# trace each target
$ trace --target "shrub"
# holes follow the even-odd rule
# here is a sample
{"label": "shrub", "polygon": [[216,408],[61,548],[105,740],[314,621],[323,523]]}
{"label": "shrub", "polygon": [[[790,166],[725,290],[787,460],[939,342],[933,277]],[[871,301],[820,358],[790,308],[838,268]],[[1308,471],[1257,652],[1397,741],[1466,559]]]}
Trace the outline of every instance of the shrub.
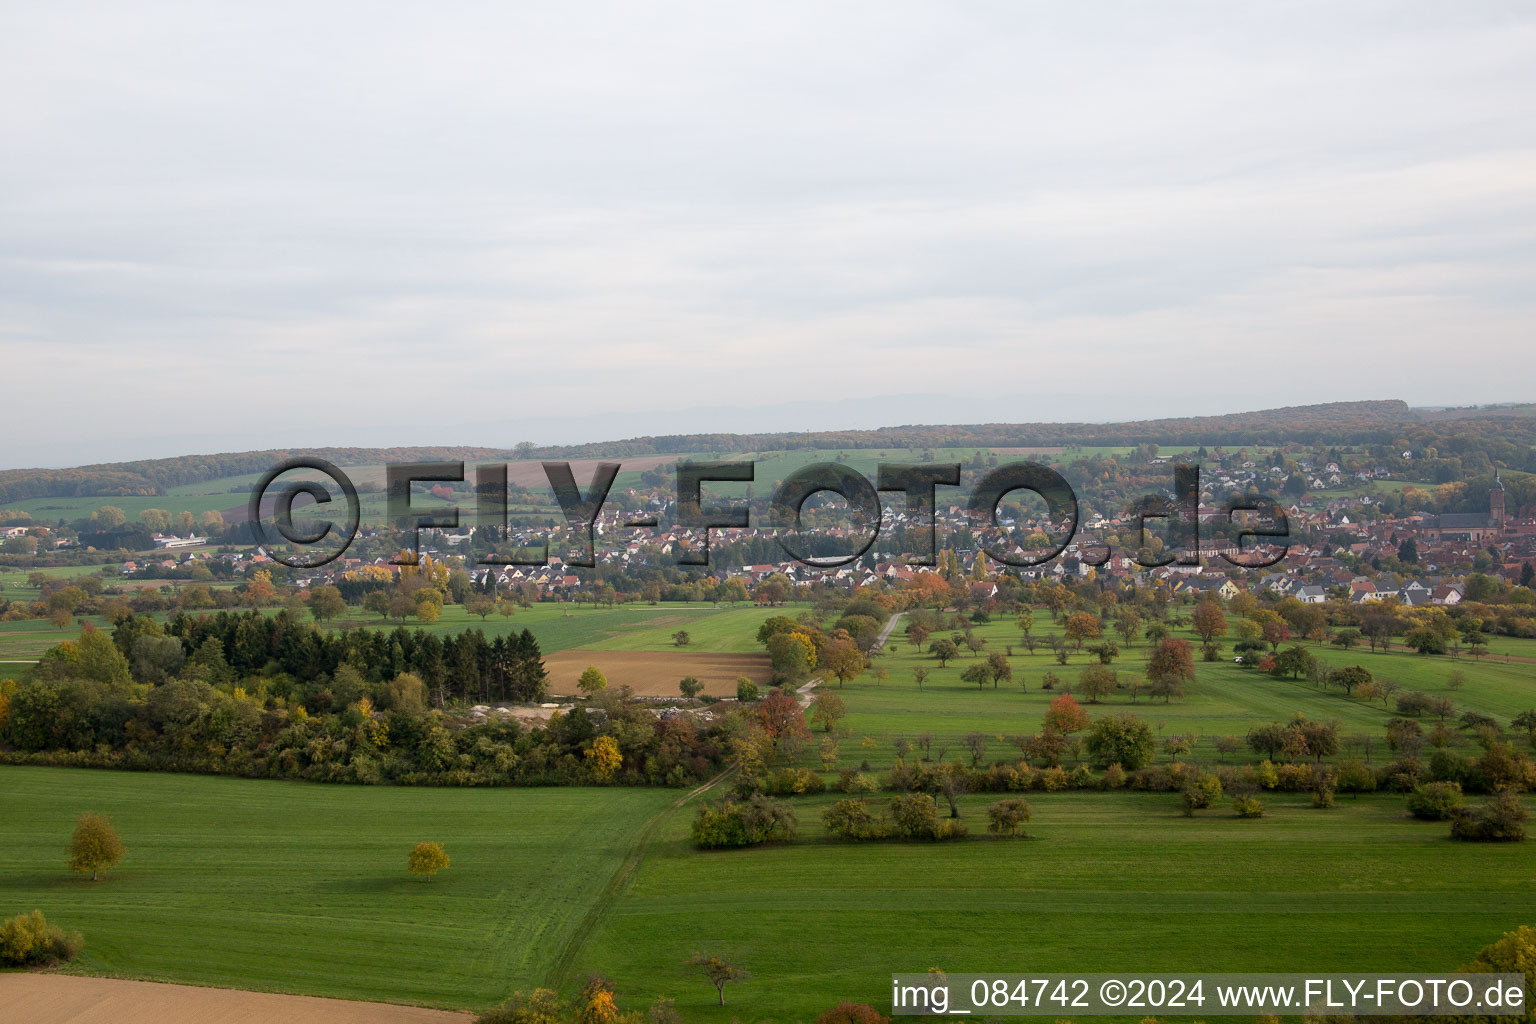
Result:
{"label": "shrub", "polygon": [[1414,817],[1423,820],[1447,820],[1453,817],[1463,804],[1463,790],[1457,782],[1430,782],[1415,786],[1407,801],[1407,808]]}
{"label": "shrub", "polygon": [[1359,760],[1349,760],[1339,766],[1338,789],[1344,792],[1353,793],[1374,792],[1377,787],[1377,778],[1369,767]]}
{"label": "shrub", "polygon": [[890,1018],[883,1015],[869,1005],[842,1001],[818,1017],[813,1024],[889,1024]]}
{"label": "shrub", "polygon": [[764,787],[766,793],[773,796],[785,796],[821,793],[825,788],[825,782],[820,774],[805,768],[787,768],[774,773],[766,780]]}
{"label": "shrub", "polygon": [[500,1006],[484,1012],[476,1018],[475,1024],[532,1024],[545,1021],[558,1021],[564,1019],[565,1009],[554,991],[546,989],[536,989],[530,994],[519,991]]}
{"label": "shrub", "polygon": [[862,799],[849,799],[836,802],[823,813],[823,823],[828,831],[842,838],[859,841],[882,839],[891,833],[883,818],[869,810]]}
{"label": "shrub", "polygon": [[1055,766],[1039,773],[1040,778],[1044,789],[1049,792],[1057,792],[1067,789],[1070,783],[1070,779],[1066,771],[1059,766]]}
{"label": "shrub", "polygon": [[1487,803],[1474,810],[1459,809],[1455,812],[1451,827],[1451,837],[1458,840],[1498,842],[1523,841],[1526,837],[1525,823],[1528,815],[1518,794],[1512,790],[1504,790]]}
{"label": "shrub", "polygon": [[1092,788],[1096,781],[1087,766],[1079,764],[1070,772],[1069,781],[1072,788],[1083,789]]}
{"label": "shrub", "polygon": [[1117,761],[1108,765],[1105,769],[1101,781],[1103,788],[1108,790],[1123,788],[1126,784],[1127,772]]}
{"label": "shrub", "polygon": [[1213,774],[1202,773],[1190,781],[1183,791],[1182,798],[1186,815],[1192,815],[1195,810],[1211,808],[1221,798],[1223,790],[1219,778]]}
{"label": "shrub", "polygon": [[1312,799],[1313,807],[1319,809],[1328,809],[1333,807],[1335,803],[1335,790],[1331,787],[1323,786],[1314,791]]}
{"label": "shrub", "polygon": [[748,677],[737,677],[737,700],[743,702],[756,701],[759,696],[759,689],[757,684]]}
{"label": "shrub", "polygon": [[995,835],[1017,836],[1021,834],[1021,826],[1031,820],[1032,814],[1029,804],[1021,799],[1013,798],[997,802],[988,807],[989,831]]}
{"label": "shrub", "polygon": [[843,792],[856,795],[872,793],[879,788],[877,780],[867,773],[848,769],[840,773],[838,788]]}
{"label": "shrub", "polygon": [[18,915],[0,924],[0,965],[15,966],[46,966],[73,959],[83,947],[83,939],[79,933],[65,933],[60,927],[48,925],[41,911],[35,910],[31,913]]}
{"label": "shrub", "polygon": [[715,806],[700,804],[691,831],[693,843],[701,848],[724,848],[748,846],[793,837],[797,820],[789,803],[755,794],[742,802],[726,800]]}
{"label": "shrub", "polygon": [[1234,811],[1239,818],[1260,818],[1264,816],[1264,805],[1256,797],[1236,797],[1233,803]]}

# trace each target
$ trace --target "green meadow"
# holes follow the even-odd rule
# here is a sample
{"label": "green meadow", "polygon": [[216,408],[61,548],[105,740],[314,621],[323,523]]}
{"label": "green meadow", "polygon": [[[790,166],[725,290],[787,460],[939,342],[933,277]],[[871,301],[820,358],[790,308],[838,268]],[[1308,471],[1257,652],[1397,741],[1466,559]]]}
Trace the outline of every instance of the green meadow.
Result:
{"label": "green meadow", "polygon": [[[521,988],[543,983],[602,886],[612,878],[643,823],[681,795],[664,790],[371,788],[104,771],[0,767],[0,911],[5,916],[33,909],[86,936],[85,954],[68,968],[71,972],[453,1007],[484,1007]],[[94,884],[65,871],[65,846],[76,817],[90,810],[112,818],[129,853],[108,879]],[[412,844],[427,840],[443,842],[453,864],[429,884],[407,873],[405,861]]]}
{"label": "green meadow", "polygon": [[[843,998],[883,1004],[892,971],[1446,970],[1536,912],[1530,885],[1536,846],[1453,844],[1444,825],[1408,819],[1400,797],[1343,798],[1333,810],[1315,811],[1302,795],[1267,794],[1267,817],[1242,821],[1223,808],[1185,819],[1171,794],[1116,793],[1032,794],[1029,839],[999,840],[984,835],[984,795],[962,799],[971,838],[943,844],[831,842],[818,823],[832,795],[794,800],[801,835],[788,844],[742,851],[700,853],[686,840],[692,805],[674,809],[681,791],[614,789],[446,790],[346,787],[169,775],[0,767],[0,911],[33,910],[86,935],[86,951],[71,972],[483,1009],[517,988],[554,984],[569,992],[591,970],[612,978],[627,1009],[669,995],[687,1021],[807,1020]],[[130,852],[109,878],[93,884],[64,870],[64,845],[75,817],[88,809],[112,816]],[[694,950],[720,951],[740,959],[753,974],[717,1008],[713,989],[682,970]],[[444,842],[453,865],[428,884],[405,873],[405,853],[423,838]]]}
{"label": "green meadow", "polygon": [[[819,818],[835,795],[795,800],[802,836],[784,846],[700,853],[687,840],[687,816],[672,815],[631,883],[609,909],[578,963],[583,970],[601,971],[644,1002],[659,994],[675,995],[689,1021],[809,1020],[842,998],[888,1009],[891,972],[1172,971],[1393,971],[1453,969],[1506,930],[1531,922],[1536,902],[1530,886],[1536,848],[1528,844],[1479,846],[1451,842],[1445,825],[1408,819],[1400,797],[1343,798],[1334,810],[1314,810],[1305,796],[1268,794],[1266,818],[1238,820],[1227,807],[1185,819],[1173,794],[1093,793],[1029,794],[1034,816],[1027,839],[998,840],[985,835],[987,796],[961,799],[971,838],[945,843],[848,844],[824,839]],[[723,1010],[676,968],[696,949],[722,950],[740,959],[755,976],[731,991]]]}

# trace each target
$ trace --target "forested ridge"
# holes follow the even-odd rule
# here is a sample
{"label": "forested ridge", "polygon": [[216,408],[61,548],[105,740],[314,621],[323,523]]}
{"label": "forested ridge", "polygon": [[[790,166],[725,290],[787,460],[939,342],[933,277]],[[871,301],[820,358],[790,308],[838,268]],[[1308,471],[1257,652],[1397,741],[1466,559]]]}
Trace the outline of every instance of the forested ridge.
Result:
{"label": "forested ridge", "polygon": [[346,466],[408,462],[610,458],[776,450],[983,447],[1127,446],[1140,444],[1225,446],[1299,444],[1398,444],[1459,450],[1477,446],[1512,468],[1529,468],[1531,447],[1536,444],[1536,417],[1524,409],[1414,410],[1398,399],[1289,407],[1224,415],[1105,423],[1009,423],[895,426],[868,430],[760,433],[699,433],[641,437],[576,445],[535,445],[525,442],[506,448],[443,446],[380,448],[301,448],[186,456],[58,469],[0,470],[0,503],[43,497],[158,495],[173,487],[265,471],[291,457],[315,457]]}

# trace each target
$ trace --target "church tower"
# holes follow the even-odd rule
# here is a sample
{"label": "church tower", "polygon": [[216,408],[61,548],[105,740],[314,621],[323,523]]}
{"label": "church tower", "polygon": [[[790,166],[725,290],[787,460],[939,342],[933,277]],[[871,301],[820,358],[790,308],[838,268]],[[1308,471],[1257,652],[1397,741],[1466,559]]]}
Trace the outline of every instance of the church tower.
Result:
{"label": "church tower", "polygon": [[1505,492],[1497,469],[1494,482],[1491,486],[1489,498],[1490,508],[1489,507],[1490,524],[1501,530],[1505,527]]}

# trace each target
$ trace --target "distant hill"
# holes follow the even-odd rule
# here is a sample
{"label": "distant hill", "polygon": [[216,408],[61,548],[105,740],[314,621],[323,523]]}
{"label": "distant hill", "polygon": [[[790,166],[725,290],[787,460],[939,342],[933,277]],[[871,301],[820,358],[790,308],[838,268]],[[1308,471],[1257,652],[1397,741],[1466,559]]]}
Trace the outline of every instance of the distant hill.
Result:
{"label": "distant hill", "polygon": [[1297,406],[1216,416],[1185,417],[1111,423],[914,424],[867,430],[802,432],[677,434],[565,446],[470,447],[324,448],[274,450],[198,455],[57,469],[0,470],[0,504],[31,498],[161,494],[173,487],[264,471],[288,457],[310,456],[349,466],[394,462],[604,458],[775,450],[952,447],[1015,448],[1081,446],[1124,446],[1141,444],[1226,446],[1298,443],[1411,443],[1414,438],[1441,437],[1448,431],[1527,449],[1536,442],[1536,419],[1529,405],[1458,409],[1414,410],[1398,399]]}

